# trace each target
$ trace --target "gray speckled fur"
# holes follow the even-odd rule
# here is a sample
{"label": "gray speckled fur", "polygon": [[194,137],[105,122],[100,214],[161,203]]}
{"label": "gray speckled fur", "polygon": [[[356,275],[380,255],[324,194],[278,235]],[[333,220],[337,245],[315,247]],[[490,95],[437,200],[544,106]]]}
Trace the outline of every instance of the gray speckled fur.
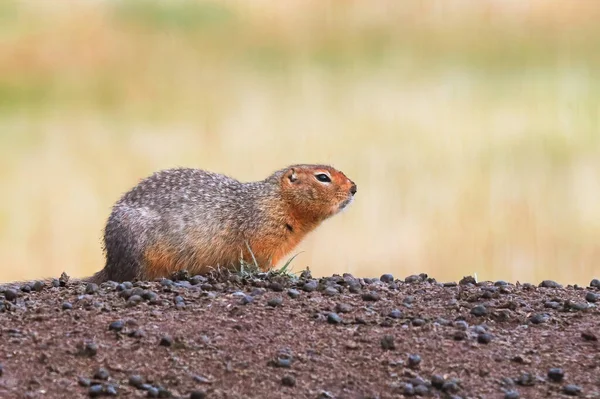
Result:
{"label": "gray speckled fur", "polygon": [[[287,168],[277,171],[263,181],[244,183],[223,175],[202,170],[187,168],[178,168],[159,171],[143,180],[131,190],[122,196],[114,206],[105,228],[104,237],[104,248],[106,256],[106,266],[88,281],[101,281],[105,280],[122,281],[145,277],[140,273],[143,269],[142,260],[145,249],[159,241],[171,243],[180,250],[182,259],[190,256],[201,248],[211,248],[211,240],[226,228],[230,231],[237,232],[237,236],[230,235],[226,238],[236,245],[244,241],[244,236],[268,225],[285,235],[284,210],[271,209],[268,216],[259,206],[262,200],[271,200],[279,189],[279,179]],[[190,239],[192,229],[194,233]]]}

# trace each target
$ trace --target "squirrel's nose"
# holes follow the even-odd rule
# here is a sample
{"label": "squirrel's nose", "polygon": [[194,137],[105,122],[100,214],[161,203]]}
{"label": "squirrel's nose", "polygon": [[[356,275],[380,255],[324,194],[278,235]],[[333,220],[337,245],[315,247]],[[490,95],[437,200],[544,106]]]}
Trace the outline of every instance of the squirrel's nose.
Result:
{"label": "squirrel's nose", "polygon": [[356,184],[352,183],[352,185],[350,189],[351,194],[353,195],[357,192],[357,188]]}

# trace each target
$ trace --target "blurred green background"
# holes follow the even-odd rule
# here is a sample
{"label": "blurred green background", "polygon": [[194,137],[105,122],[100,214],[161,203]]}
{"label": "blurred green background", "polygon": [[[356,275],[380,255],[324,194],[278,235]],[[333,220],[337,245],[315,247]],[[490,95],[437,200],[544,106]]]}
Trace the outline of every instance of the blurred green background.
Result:
{"label": "blurred green background", "polygon": [[478,278],[536,282],[546,278],[583,285],[599,275],[600,239],[600,2],[497,1],[359,2],[173,1],[3,1],[0,9],[0,281],[58,276],[62,271],[79,278],[103,268],[102,229],[114,201],[140,179],[159,169],[176,166],[198,167],[225,173],[245,181],[262,179],[276,169],[297,162],[328,162],[342,170],[359,185],[356,200],[346,212],[333,218],[307,238],[293,254],[303,251],[292,263],[297,272],[309,265],[315,276],[345,272],[372,277],[389,271],[398,277],[424,272],[440,280],[455,280],[476,272]]}

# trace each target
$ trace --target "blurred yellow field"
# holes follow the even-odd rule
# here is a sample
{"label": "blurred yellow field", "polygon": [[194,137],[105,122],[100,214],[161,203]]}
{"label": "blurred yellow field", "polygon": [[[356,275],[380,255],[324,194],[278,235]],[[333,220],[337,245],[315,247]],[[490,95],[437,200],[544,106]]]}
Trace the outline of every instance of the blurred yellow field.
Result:
{"label": "blurred yellow field", "polygon": [[62,271],[79,278],[103,268],[102,230],[113,203],[126,190],[157,169],[186,165],[225,173],[245,181],[262,179],[279,167],[298,162],[325,162],[342,170],[359,185],[356,200],[346,212],[326,222],[295,250],[294,271],[310,267],[314,276],[346,272],[373,277],[388,271],[399,277],[424,272],[440,280],[455,280],[475,272],[478,278],[536,282],[546,278],[581,285],[600,275],[600,50],[600,4],[593,2],[314,2],[120,2],[53,1],[0,2],[0,281],[58,276]]}

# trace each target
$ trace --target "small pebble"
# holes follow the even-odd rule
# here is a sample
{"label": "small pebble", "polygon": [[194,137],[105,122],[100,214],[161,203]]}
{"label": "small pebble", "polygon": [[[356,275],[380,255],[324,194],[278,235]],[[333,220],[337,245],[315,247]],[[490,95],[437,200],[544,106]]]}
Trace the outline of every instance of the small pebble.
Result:
{"label": "small pebble", "polygon": [[392,274],[383,274],[380,278],[381,281],[385,283],[390,283],[394,281],[394,278]]}
{"label": "small pebble", "polygon": [[269,284],[269,288],[273,291],[278,292],[282,292],[284,288],[283,287],[280,283],[276,282],[272,282]]}
{"label": "small pebble", "polygon": [[104,393],[105,395],[110,396],[117,396],[117,390],[115,386],[111,384],[107,384],[109,385],[105,386]]}
{"label": "small pebble", "polygon": [[529,319],[531,323],[536,324],[541,324],[547,322],[549,319],[550,318],[548,314],[543,313],[539,313],[532,315]]}
{"label": "small pebble", "polygon": [[161,338],[159,344],[161,346],[169,347],[172,345],[173,341],[173,340],[170,336],[166,335],[162,337]]}
{"label": "small pebble", "polygon": [[260,296],[266,293],[266,289],[258,287],[259,288],[254,288],[250,294],[253,297]]}
{"label": "small pebble", "polygon": [[432,375],[431,380],[431,385],[436,388],[438,389],[442,389],[443,385],[444,385],[445,381],[444,377],[438,374],[434,374],[436,375]]}
{"label": "small pebble", "polygon": [[283,302],[283,299],[280,297],[272,297],[267,303],[268,306],[275,307],[281,306]]}
{"label": "small pebble", "polygon": [[403,392],[402,390],[403,395],[408,396],[413,396],[415,395],[415,391],[413,385],[409,383],[406,383],[403,388]]}
{"label": "small pebble", "polygon": [[338,313],[349,313],[352,311],[352,307],[348,304],[344,303],[337,303],[335,307],[335,311]]}
{"label": "small pebble", "polygon": [[598,339],[596,335],[591,331],[583,331],[581,334],[582,338],[588,341],[597,341]]}
{"label": "small pebble", "polygon": [[390,335],[386,335],[380,340],[380,344],[383,350],[391,350],[395,349],[396,345],[395,347],[394,337]]}
{"label": "small pebble", "polygon": [[562,288],[562,285],[554,281],[550,280],[543,280],[539,285],[539,287],[552,288]]}
{"label": "small pebble", "polygon": [[62,309],[65,310],[71,310],[73,307],[71,303],[69,302],[64,302],[62,305]]}
{"label": "small pebble", "polygon": [[428,385],[428,382],[421,377],[419,376],[418,376],[411,379],[410,382],[413,386]]}
{"label": "small pebble", "polygon": [[4,293],[5,299],[8,301],[14,301],[17,297],[18,296],[17,291],[16,291],[13,289],[6,289]]}
{"label": "small pebble", "polygon": [[300,278],[306,280],[308,280],[312,278],[312,275],[310,274],[310,270],[306,269],[301,271],[303,272],[300,273]]}
{"label": "small pebble", "polygon": [[146,335],[144,331],[139,329],[137,329],[130,331],[128,334],[129,337],[136,338],[142,338]]}
{"label": "small pebble", "polygon": [[483,334],[478,334],[477,341],[482,344],[487,344],[491,342],[492,338],[491,334],[485,333],[481,333]]}
{"label": "small pebble", "polygon": [[94,374],[94,379],[103,380],[108,380],[109,376],[110,376],[108,372],[105,368],[99,368]]}
{"label": "small pebble", "polygon": [[254,301],[254,297],[253,297],[249,295],[245,295],[241,298],[240,302],[242,305],[246,305],[251,303]]}
{"label": "small pebble", "polygon": [[416,327],[420,327],[426,324],[426,321],[422,319],[418,318],[412,320],[412,325]]}
{"label": "small pebble", "polygon": [[144,383],[143,378],[139,375],[131,375],[128,380],[129,384],[130,385],[136,388],[141,389],[141,387]]}
{"label": "small pebble", "polygon": [[208,279],[204,276],[200,275],[195,275],[197,276],[193,276],[190,280],[190,283],[193,285],[198,285],[206,282],[207,280]]}
{"label": "small pebble", "polygon": [[418,385],[414,386],[414,392],[416,396],[422,396],[420,397],[427,396],[429,393],[429,388],[425,385]]}
{"label": "small pebble", "polygon": [[146,391],[147,393],[147,397],[154,398],[158,398],[159,396],[159,390],[155,387],[151,387]]}
{"label": "small pebble", "polygon": [[293,299],[294,299],[300,296],[300,292],[298,290],[294,289],[289,289],[287,292],[288,296]]}
{"label": "small pebble", "polygon": [[362,295],[362,299],[366,301],[376,301],[380,300],[380,297],[378,293],[373,291],[371,291],[363,294]]}
{"label": "small pebble", "polygon": [[196,390],[191,392],[189,398],[192,399],[205,399],[207,395],[205,391]]}
{"label": "small pebble", "polygon": [[39,292],[44,288],[45,284],[41,281],[35,281],[32,287],[34,291]]}
{"label": "small pebble", "polygon": [[410,275],[405,278],[405,283],[413,283],[421,281],[421,277],[418,275]]}
{"label": "small pebble", "polygon": [[144,290],[141,296],[144,300],[153,301],[157,300],[158,296],[158,294],[153,291],[149,290]]}
{"label": "small pebble", "polygon": [[587,292],[586,297],[585,295],[585,300],[591,303],[596,303],[598,300],[598,295],[592,292]]}
{"label": "small pebble", "polygon": [[132,295],[127,299],[126,306],[129,307],[133,307],[137,305],[143,301],[142,297],[139,295]]}
{"label": "small pebble", "polygon": [[109,330],[117,331],[117,332],[122,330],[124,326],[124,322],[120,320],[119,320],[112,322],[109,326]]}
{"label": "small pebble", "polygon": [[600,288],[600,280],[598,279],[593,279],[590,283],[590,287],[599,288]]}
{"label": "small pebble", "polygon": [[291,387],[295,386],[296,382],[295,378],[294,377],[290,375],[285,375],[287,376],[282,377],[281,381],[282,385],[286,386]]}
{"label": "small pebble", "polygon": [[575,302],[568,300],[564,303],[564,309],[566,310],[570,310],[579,311],[586,310],[590,305],[584,302]]}
{"label": "small pebble", "polygon": [[474,332],[478,334],[483,334],[487,332],[487,327],[484,325],[478,325],[474,327]]}
{"label": "small pebble", "polygon": [[477,282],[473,276],[465,276],[459,281],[459,285],[465,285],[467,286],[472,285],[476,285],[477,283]]}
{"label": "small pebble", "polygon": [[409,367],[414,368],[418,367],[421,362],[421,358],[419,355],[415,354],[411,354],[408,358],[408,363],[407,363]]}
{"label": "small pebble", "polygon": [[31,291],[32,289],[30,285],[28,284],[26,284],[21,287],[21,291],[25,292],[26,293],[32,292]]}
{"label": "small pebble", "polygon": [[93,342],[86,342],[83,347],[82,354],[85,356],[92,357],[96,355],[98,350],[98,346]]}
{"label": "small pebble", "polygon": [[487,314],[487,310],[485,306],[481,305],[476,305],[476,306],[472,308],[470,313],[475,316],[477,317],[481,317],[486,315]]}
{"label": "small pebble", "polygon": [[507,281],[499,280],[494,283],[495,286],[504,286],[508,285]]}
{"label": "small pebble", "polygon": [[523,373],[516,379],[516,383],[522,386],[531,386],[535,385],[536,379],[534,375],[530,373]]}
{"label": "small pebble", "polygon": [[96,293],[97,292],[99,288],[97,284],[93,283],[88,283],[85,290],[85,294],[91,295]]}
{"label": "small pebble", "polygon": [[549,379],[554,382],[560,382],[563,380],[564,376],[564,371],[560,368],[550,368],[547,374]]}
{"label": "small pebble", "polygon": [[163,278],[162,280],[161,278],[160,284],[165,287],[171,287],[173,285],[173,281],[169,279]]}
{"label": "small pebble", "polygon": [[544,307],[553,309],[557,309],[561,306],[559,302],[553,301],[547,301],[544,303]]}
{"label": "small pebble", "polygon": [[569,384],[569,385],[564,386],[562,390],[564,394],[571,396],[576,396],[580,395],[582,391],[581,387],[578,386],[573,384]]}
{"label": "small pebble", "polygon": [[194,381],[198,383],[205,384],[210,384],[211,382],[209,379],[201,375],[194,375],[193,378]]}
{"label": "small pebble", "polygon": [[278,357],[274,363],[275,366],[281,368],[289,368],[291,367],[292,359],[289,357]]}
{"label": "small pebble", "polygon": [[454,324],[455,327],[460,330],[467,330],[469,326],[467,322],[463,320],[458,320],[460,321],[456,321]]}
{"label": "small pebble", "polygon": [[459,391],[459,387],[457,383],[456,382],[451,380],[451,381],[445,381],[442,387],[442,391],[446,392],[447,393],[455,393]]}
{"label": "small pebble", "polygon": [[511,390],[509,391],[507,391],[504,396],[504,399],[519,399],[520,397],[519,393],[517,391]]}
{"label": "small pebble", "polygon": [[83,387],[88,387],[92,384],[91,383],[90,379],[83,377],[78,377],[78,384]]}
{"label": "small pebble", "polygon": [[302,288],[305,292],[312,292],[316,290],[318,286],[316,281],[310,281],[306,283],[305,283]]}
{"label": "small pebble", "polygon": [[338,324],[342,322],[342,320],[340,316],[335,313],[329,313],[327,319],[328,323],[333,324]]}
{"label": "small pebble", "polygon": [[179,295],[174,298],[174,303],[178,304],[179,303],[185,303],[185,301],[183,297]]}
{"label": "small pebble", "polygon": [[350,293],[354,293],[355,294],[360,292],[361,291],[361,287],[360,284],[350,284],[349,288],[348,288]]}
{"label": "small pebble", "polygon": [[104,387],[101,385],[94,385],[90,387],[88,391],[88,395],[91,397],[98,397],[104,394]]}
{"label": "small pebble", "polygon": [[512,292],[511,289],[506,286],[501,286],[499,292],[502,294],[510,294]]}
{"label": "small pebble", "polygon": [[119,292],[118,296],[122,298],[127,300],[128,299],[133,295],[133,289],[126,289],[120,292]]}
{"label": "small pebble", "polygon": [[332,287],[328,287],[323,290],[323,295],[328,296],[334,296],[338,294],[339,293],[338,290]]}
{"label": "small pebble", "polygon": [[403,317],[403,315],[401,311],[397,309],[394,309],[389,312],[388,317],[392,318],[393,319],[399,319]]}
{"label": "small pebble", "polygon": [[215,286],[214,288],[213,285],[208,283],[204,283],[200,285],[200,288],[205,291],[210,291],[214,290]]}

